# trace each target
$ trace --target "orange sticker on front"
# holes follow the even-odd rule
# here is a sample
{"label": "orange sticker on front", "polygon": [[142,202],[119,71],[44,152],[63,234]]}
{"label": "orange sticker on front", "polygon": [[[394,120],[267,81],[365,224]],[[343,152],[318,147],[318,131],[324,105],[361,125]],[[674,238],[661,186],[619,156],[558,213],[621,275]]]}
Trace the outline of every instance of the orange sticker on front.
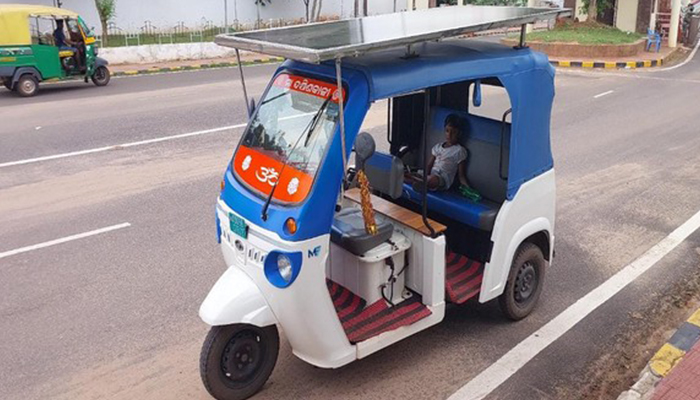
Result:
{"label": "orange sticker on front", "polygon": [[244,182],[264,195],[268,195],[275,185],[279,185],[274,194],[273,199],[286,203],[298,203],[305,199],[311,188],[313,181],[313,177],[288,165],[282,171],[283,163],[254,149],[240,145],[233,161],[235,172]]}
{"label": "orange sticker on front", "polygon": [[[332,92],[332,97],[331,101],[338,103],[339,100],[338,95],[337,86],[330,83],[319,80],[293,75],[286,74],[282,73],[276,78],[273,83],[274,86],[281,87],[304,93],[325,99],[329,97]],[[343,100],[345,100],[345,90],[343,90]]]}

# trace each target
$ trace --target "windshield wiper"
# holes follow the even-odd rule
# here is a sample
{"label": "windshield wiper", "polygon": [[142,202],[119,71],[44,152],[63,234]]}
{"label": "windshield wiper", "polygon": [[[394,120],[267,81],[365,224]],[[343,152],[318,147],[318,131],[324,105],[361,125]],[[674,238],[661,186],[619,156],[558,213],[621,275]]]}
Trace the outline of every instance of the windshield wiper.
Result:
{"label": "windshield wiper", "polygon": [[[329,96],[314,115],[302,133],[297,139],[292,148],[285,159],[279,174],[280,179],[282,176],[283,172],[291,156],[294,152],[299,144],[302,138],[306,136],[305,147],[308,143],[311,132],[313,132],[321,115],[324,111],[331,98],[330,94]],[[273,196],[279,183],[279,178],[270,192],[262,209],[261,216],[262,220],[266,221],[268,217],[267,212]]]}
{"label": "windshield wiper", "polygon": [[284,92],[282,93],[277,95],[263,101],[262,101],[260,105],[263,105],[275,100],[284,96],[288,94],[290,92]]}

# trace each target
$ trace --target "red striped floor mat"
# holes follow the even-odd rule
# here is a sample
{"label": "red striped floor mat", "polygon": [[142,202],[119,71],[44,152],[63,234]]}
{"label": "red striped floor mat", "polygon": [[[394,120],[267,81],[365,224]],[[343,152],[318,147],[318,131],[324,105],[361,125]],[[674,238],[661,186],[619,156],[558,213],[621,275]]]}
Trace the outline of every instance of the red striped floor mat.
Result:
{"label": "red striped floor mat", "polygon": [[431,312],[421,301],[421,297],[415,294],[410,298],[392,307],[388,306],[384,300],[380,300],[368,306],[364,300],[346,288],[328,279],[327,284],[337,313],[348,338],[353,343],[360,342],[385,332],[409,325],[432,314]]}
{"label": "red striped floor mat", "polygon": [[448,251],[446,258],[446,294],[447,300],[457,304],[461,304],[474,297],[479,294],[483,276],[483,264],[477,261],[471,260],[465,256]]}

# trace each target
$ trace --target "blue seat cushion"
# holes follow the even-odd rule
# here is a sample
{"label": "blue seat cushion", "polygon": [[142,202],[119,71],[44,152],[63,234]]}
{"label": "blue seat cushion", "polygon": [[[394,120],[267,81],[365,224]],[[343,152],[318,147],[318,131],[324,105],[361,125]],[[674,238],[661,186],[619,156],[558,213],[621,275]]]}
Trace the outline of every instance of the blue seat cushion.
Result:
{"label": "blue seat cushion", "polygon": [[[476,228],[487,231],[492,230],[500,206],[496,203],[482,198],[479,202],[475,202],[468,199],[453,191],[429,191],[427,194],[427,206],[430,211],[438,213],[444,216]],[[414,190],[410,184],[407,183],[403,185],[403,198],[407,199],[417,204],[421,204],[421,200],[422,196],[420,192]]]}

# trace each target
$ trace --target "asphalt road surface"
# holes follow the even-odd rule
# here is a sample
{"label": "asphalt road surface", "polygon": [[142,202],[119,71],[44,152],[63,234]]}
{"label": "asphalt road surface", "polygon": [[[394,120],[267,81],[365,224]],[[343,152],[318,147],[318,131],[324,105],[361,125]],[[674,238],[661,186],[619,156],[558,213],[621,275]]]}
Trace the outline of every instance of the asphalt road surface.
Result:
{"label": "asphalt road surface", "polygon": [[[208,327],[197,318],[198,306],[225,267],[216,240],[213,210],[221,176],[245,123],[245,108],[235,68],[115,79],[104,89],[81,83],[45,85],[37,97],[25,100],[0,90],[0,361],[0,399],[208,399],[198,375],[199,350]],[[528,319],[513,324],[502,317],[494,303],[448,308],[445,322],[338,370],[319,370],[294,357],[284,340],[276,369],[257,399],[289,398],[438,399],[450,396],[543,325],[641,255],[700,210],[699,129],[700,56],[678,69],[654,72],[581,73],[559,72],[556,81],[557,96],[552,118],[552,135],[557,177],[556,257],[538,308]],[[490,399],[571,399],[601,396],[594,382],[615,362],[604,362],[613,355],[652,345],[660,305],[671,303],[678,291],[698,278],[700,234],[694,233],[647,272],[564,334],[491,393]],[[259,97],[275,65],[246,68],[249,91]],[[13,250],[107,227],[113,230],[15,254]],[[485,95],[483,109],[501,113],[508,107],[500,98],[490,103]],[[382,104],[367,128],[381,129]],[[651,335],[634,339],[636,330]]]}

